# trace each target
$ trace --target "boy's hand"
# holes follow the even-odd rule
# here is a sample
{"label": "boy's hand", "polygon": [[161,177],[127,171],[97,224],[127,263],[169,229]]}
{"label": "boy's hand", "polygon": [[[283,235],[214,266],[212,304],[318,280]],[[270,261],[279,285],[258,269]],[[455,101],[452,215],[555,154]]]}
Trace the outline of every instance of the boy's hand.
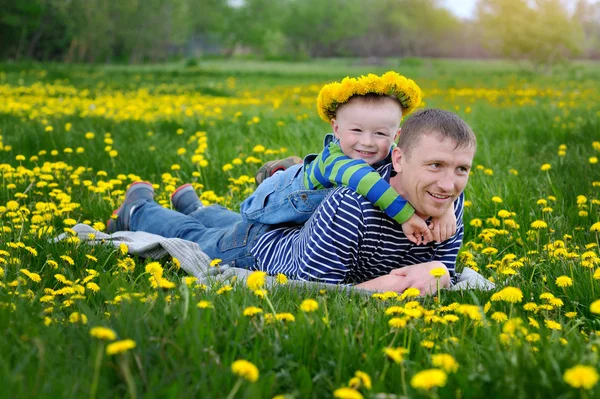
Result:
{"label": "boy's hand", "polygon": [[433,218],[430,226],[434,242],[441,242],[446,240],[453,236],[456,232],[457,226],[456,222],[456,218],[453,207],[451,206],[444,215],[439,218]]}
{"label": "boy's hand", "polygon": [[410,219],[401,225],[404,233],[409,240],[413,243],[417,245],[425,245],[429,242],[433,240],[433,236],[431,231],[424,220],[415,214],[413,214]]}

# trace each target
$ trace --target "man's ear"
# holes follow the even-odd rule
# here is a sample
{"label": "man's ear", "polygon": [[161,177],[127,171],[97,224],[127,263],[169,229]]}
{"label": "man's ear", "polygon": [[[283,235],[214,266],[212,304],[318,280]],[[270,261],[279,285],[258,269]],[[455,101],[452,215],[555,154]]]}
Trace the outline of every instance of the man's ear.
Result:
{"label": "man's ear", "polygon": [[392,152],[391,155],[392,166],[395,172],[400,173],[402,172],[402,168],[401,163],[403,157],[403,153],[400,147],[395,147]]}

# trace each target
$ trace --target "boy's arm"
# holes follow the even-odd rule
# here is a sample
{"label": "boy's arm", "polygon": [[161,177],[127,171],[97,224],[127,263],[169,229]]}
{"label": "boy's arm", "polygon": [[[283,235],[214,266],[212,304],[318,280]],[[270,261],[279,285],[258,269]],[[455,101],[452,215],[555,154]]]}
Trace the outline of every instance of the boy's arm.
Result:
{"label": "boy's arm", "polygon": [[414,213],[414,208],[405,200],[365,161],[352,159],[344,154],[339,146],[331,142],[314,161],[305,168],[305,184],[307,188],[312,189],[328,188],[341,185],[349,187],[366,198],[390,217],[401,224],[406,222]]}
{"label": "boy's arm", "polygon": [[433,218],[431,222],[431,232],[432,232],[434,241],[439,242],[445,241],[451,237],[456,233],[457,229],[457,221],[454,209],[454,207],[450,207],[445,214],[438,218]]}

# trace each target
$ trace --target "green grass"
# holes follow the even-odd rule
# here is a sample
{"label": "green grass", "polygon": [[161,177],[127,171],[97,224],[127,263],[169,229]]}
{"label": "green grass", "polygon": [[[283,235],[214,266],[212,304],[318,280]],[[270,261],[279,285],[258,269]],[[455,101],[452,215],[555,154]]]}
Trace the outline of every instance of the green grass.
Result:
{"label": "green grass", "polygon": [[[600,389],[574,389],[562,379],[566,370],[580,363],[598,369],[598,316],[590,313],[590,304],[600,297],[600,283],[592,277],[598,266],[582,267],[582,255],[592,250],[597,257],[598,236],[589,230],[598,219],[599,165],[588,161],[599,153],[591,143],[600,139],[598,65],[580,63],[555,71],[553,75],[539,76],[500,61],[386,60],[387,65],[374,67],[345,59],[299,63],[202,60],[192,69],[179,64],[143,67],[4,64],[0,76],[0,174],[0,325],[5,334],[0,343],[0,397],[121,397],[133,394],[146,397],[226,397],[239,379],[229,370],[235,359],[251,360],[261,371],[257,383],[243,382],[236,397],[329,397],[361,369],[373,378],[372,390],[360,389],[365,398],[384,393],[414,397],[596,397]],[[153,289],[143,268],[151,260],[135,259],[135,271],[125,272],[118,263],[127,257],[109,246],[91,247],[84,244],[48,241],[70,225],[68,219],[91,224],[106,221],[132,180],[145,179],[157,184],[157,199],[168,205],[168,196],[178,184],[193,182],[208,202],[217,202],[235,210],[254,185],[228,180],[254,174],[261,162],[285,156],[319,151],[328,126],[316,116],[314,101],[321,84],[350,75],[385,71],[392,68],[416,80],[423,89],[427,106],[451,109],[467,120],[478,136],[478,149],[466,196],[473,204],[465,210],[465,252],[473,253],[473,263],[485,277],[524,292],[521,303],[491,302],[491,309],[478,322],[456,309],[457,304],[486,305],[494,292],[442,292],[438,302],[429,296],[418,300],[422,311],[434,312],[408,321],[407,328],[391,330],[384,309],[407,301],[382,300],[362,295],[276,287],[268,294],[277,312],[291,312],[296,321],[268,323],[264,316],[246,317],[241,314],[247,306],[259,306],[268,314],[269,306],[245,287],[234,283],[234,291],[217,294],[218,287],[186,286],[185,273],[163,258],[164,276],[177,287],[166,291]],[[410,380],[418,371],[433,368],[431,355],[449,352],[460,365],[443,387],[427,393],[411,387]],[[104,352],[107,343],[90,336],[91,327],[108,326],[122,339],[134,339],[136,348],[111,357]],[[59,273],[76,285],[88,275],[86,269],[97,270],[98,293],[87,287],[82,295],[55,295],[50,303],[44,297],[66,286],[54,277]],[[541,293],[551,293],[564,304],[535,312],[522,309],[525,303],[547,304]],[[401,346],[410,349],[401,366],[383,357],[383,348]],[[493,226],[489,220],[503,210],[514,212],[514,224]],[[298,306],[306,298],[318,299],[319,310],[304,314]],[[573,286],[557,287],[557,276],[571,276]],[[87,324],[69,321],[75,311],[87,316]],[[512,322],[495,322],[490,316],[503,311]],[[226,173],[221,168],[238,157],[243,162]],[[41,282],[31,281],[20,269],[40,274]],[[500,272],[517,259],[514,276]],[[543,219],[549,228],[533,230],[530,224]],[[211,301],[213,308],[200,309],[195,306],[201,300]],[[560,322],[561,330],[547,328],[545,320]],[[448,314],[458,314],[457,322],[440,322]],[[482,248],[495,247],[499,253],[486,256]],[[545,199],[552,212],[545,212],[537,200]],[[273,152],[252,152],[259,143]],[[469,225],[473,219],[482,219],[483,227]],[[60,257],[66,254],[74,260],[73,266]],[[564,157],[557,153],[563,143],[567,148]],[[539,169],[546,162],[552,166],[546,173]],[[206,164],[191,160],[196,152]],[[6,209],[16,200],[20,210]],[[459,269],[469,260],[462,254]],[[260,160],[246,163],[250,155]],[[206,137],[206,148],[197,138]]]}

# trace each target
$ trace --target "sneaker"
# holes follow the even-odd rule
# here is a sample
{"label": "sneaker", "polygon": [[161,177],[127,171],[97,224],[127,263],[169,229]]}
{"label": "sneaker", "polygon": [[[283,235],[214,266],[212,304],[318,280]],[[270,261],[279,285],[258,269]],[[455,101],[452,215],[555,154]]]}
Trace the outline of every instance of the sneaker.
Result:
{"label": "sneaker", "polygon": [[142,181],[132,183],[126,192],[125,199],[120,207],[113,212],[113,215],[117,215],[116,219],[111,217],[107,222],[107,232],[111,234],[117,231],[127,231],[129,228],[129,224],[132,213],[135,207],[141,200],[152,201],[154,198],[154,189],[151,183]]}
{"label": "sneaker", "polygon": [[281,160],[277,160],[266,162],[257,172],[255,179],[257,185],[259,185],[267,178],[271,176],[276,172],[285,170],[290,167],[297,164],[302,164],[303,160],[296,156],[292,156]]}
{"label": "sneaker", "polygon": [[191,184],[184,184],[175,190],[171,196],[171,202],[174,209],[179,212],[187,215],[193,212],[199,208],[203,207],[203,204],[197,194],[195,190]]}

